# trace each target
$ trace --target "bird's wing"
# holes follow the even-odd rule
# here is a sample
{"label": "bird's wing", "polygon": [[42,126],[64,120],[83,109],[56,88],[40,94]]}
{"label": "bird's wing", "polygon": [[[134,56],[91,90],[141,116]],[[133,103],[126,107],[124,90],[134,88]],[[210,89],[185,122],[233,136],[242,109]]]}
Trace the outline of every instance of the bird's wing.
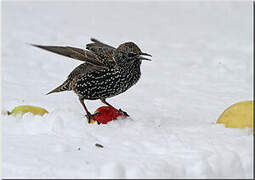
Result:
{"label": "bird's wing", "polygon": [[91,41],[94,43],[90,43],[86,45],[86,49],[91,51],[100,57],[100,59],[102,59],[104,64],[108,64],[108,66],[114,66],[115,64],[115,62],[113,57],[114,51],[117,49],[109,45],[103,43],[93,38],[91,38]]}
{"label": "bird's wing", "polygon": [[86,74],[92,71],[94,71],[101,70],[96,66],[94,66],[85,62],[86,63],[81,64],[74,69],[73,70],[68,76],[68,79],[71,80],[79,75]]}
{"label": "bird's wing", "polygon": [[98,66],[104,68],[108,68],[103,62],[103,60],[96,54],[90,51],[77,48],[66,46],[67,47],[61,46],[48,46],[32,44],[31,45],[48,51],[61,55],[75,59],[86,62],[92,65]]}
{"label": "bird's wing", "polygon": [[115,49],[115,48],[111,46],[101,42],[101,41],[98,40],[94,38],[91,38],[91,41],[94,42],[87,45],[88,46],[89,45],[94,46],[98,46],[107,48],[111,49]]}

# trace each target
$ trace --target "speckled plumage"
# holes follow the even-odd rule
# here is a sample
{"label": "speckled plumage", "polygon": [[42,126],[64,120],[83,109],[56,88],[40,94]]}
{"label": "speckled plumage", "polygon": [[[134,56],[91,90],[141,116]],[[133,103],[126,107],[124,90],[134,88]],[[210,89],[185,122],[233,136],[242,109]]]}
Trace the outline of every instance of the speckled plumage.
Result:
{"label": "speckled plumage", "polygon": [[111,105],[104,100],[107,98],[115,96],[124,92],[134,85],[139,79],[141,75],[140,67],[142,60],[150,60],[142,56],[143,55],[151,56],[149,54],[143,53],[135,43],[131,42],[127,42],[120,45],[117,49],[113,47],[103,43],[95,39],[90,39],[94,42],[86,45],[86,50],[71,47],[51,46],[32,45],[40,48],[65,56],[73,58],[79,60],[84,61],[84,63],[75,68],[69,75],[66,81],[61,85],[47,94],[64,91],[70,91],[72,90],[78,95],[79,99],[87,113],[87,116],[89,120],[93,117],[87,109],[83,101],[84,99],[93,100],[100,99],[104,104]]}
{"label": "speckled plumage", "polygon": [[[125,67],[122,67],[117,70],[113,69],[115,68],[110,69],[106,69],[94,71],[84,74],[81,72],[82,73],[71,80],[70,78],[70,88],[81,98],[93,100],[98,99],[104,99],[115,96],[123,92],[124,92],[137,82],[139,79],[141,74],[140,69],[140,64],[141,64],[138,60],[137,62],[133,64],[129,64]],[[81,66],[86,66],[85,62],[84,64],[80,65]]]}

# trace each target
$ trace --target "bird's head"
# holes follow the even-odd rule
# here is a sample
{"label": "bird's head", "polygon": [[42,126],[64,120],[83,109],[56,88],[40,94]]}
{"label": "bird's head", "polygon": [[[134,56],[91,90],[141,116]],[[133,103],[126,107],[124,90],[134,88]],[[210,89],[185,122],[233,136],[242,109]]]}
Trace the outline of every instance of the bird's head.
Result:
{"label": "bird's head", "polygon": [[146,60],[151,61],[151,59],[149,59],[142,56],[151,56],[150,54],[144,53],[140,50],[140,49],[135,43],[131,42],[127,42],[118,46],[117,50],[115,52],[114,56],[117,63],[118,64],[128,63],[138,61]]}

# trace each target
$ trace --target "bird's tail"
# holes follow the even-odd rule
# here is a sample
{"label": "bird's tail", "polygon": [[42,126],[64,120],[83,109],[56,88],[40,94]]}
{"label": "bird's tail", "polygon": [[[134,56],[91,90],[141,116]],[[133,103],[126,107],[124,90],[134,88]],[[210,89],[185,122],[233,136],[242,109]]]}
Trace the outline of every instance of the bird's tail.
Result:
{"label": "bird's tail", "polygon": [[71,81],[67,80],[65,82],[56,88],[46,94],[47,95],[53,93],[64,91],[68,90],[72,90],[70,88],[70,82]]}

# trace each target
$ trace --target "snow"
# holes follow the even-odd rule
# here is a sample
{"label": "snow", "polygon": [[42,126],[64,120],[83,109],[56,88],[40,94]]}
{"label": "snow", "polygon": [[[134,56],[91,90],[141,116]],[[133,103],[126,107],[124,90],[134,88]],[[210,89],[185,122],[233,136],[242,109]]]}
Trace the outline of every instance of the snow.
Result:
{"label": "snow", "polygon": [[[2,177],[7,178],[253,178],[253,133],[248,129],[228,129],[221,125],[215,123],[220,114],[229,106],[240,101],[253,99],[252,22],[252,2],[112,2],[51,2],[2,2],[2,112],[9,111],[19,105],[33,105],[46,108],[50,113],[41,117],[26,113],[23,117],[13,117],[2,113]],[[68,75],[80,62],[32,47],[26,43],[49,45],[65,45],[84,48],[91,36],[116,47],[126,41],[134,41],[143,51],[153,55],[153,62],[142,62],[142,76],[139,82],[125,93],[109,99],[109,103],[128,112],[132,117],[111,122],[105,125],[87,124],[85,114],[75,94],[70,91],[46,96],[45,94],[62,83]],[[98,101],[84,101],[92,113],[103,104]],[[103,145],[103,148],[95,146],[96,143]]]}

